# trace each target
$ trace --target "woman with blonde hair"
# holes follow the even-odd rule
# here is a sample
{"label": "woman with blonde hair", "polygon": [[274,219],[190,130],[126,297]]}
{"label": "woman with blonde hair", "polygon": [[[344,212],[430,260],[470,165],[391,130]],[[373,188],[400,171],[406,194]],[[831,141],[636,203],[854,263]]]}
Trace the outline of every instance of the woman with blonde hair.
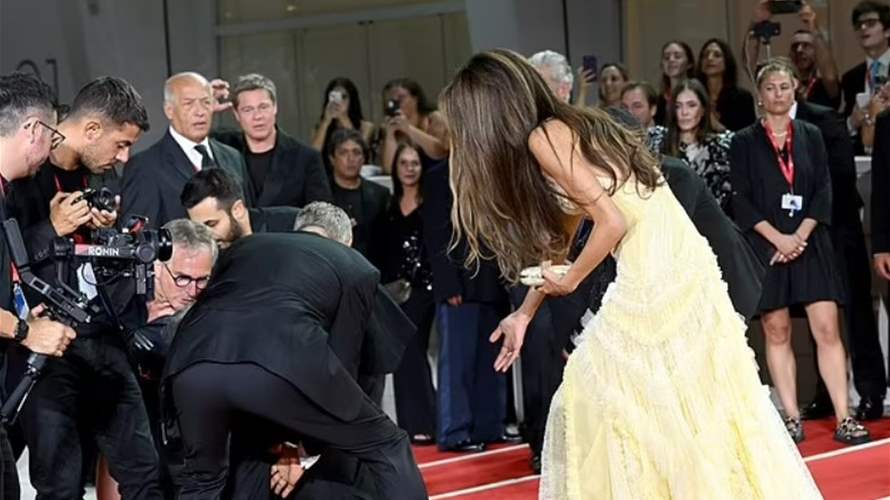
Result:
{"label": "woman with blonde hair", "polygon": [[610,252],[617,261],[617,278],[608,288],[599,311],[585,326],[551,407],[544,450],[541,498],[822,498],[760,381],[745,336],[745,324],[733,309],[714,254],[663,181],[656,160],[639,137],[616,123],[603,110],[574,108],[556,99],[537,72],[514,52],[498,50],[475,55],[443,92],[441,106],[447,118],[452,139],[451,176],[455,237],[467,240],[466,265],[472,268],[488,257],[496,259],[506,280],[517,282],[524,267],[547,260],[562,262],[580,217],[590,217],[596,224],[582,251],[562,275],[544,269],[543,284],[529,292],[521,307],[502,321],[490,338],[504,341],[494,368],[505,371],[518,357],[528,323],[546,296],[569,294]]}

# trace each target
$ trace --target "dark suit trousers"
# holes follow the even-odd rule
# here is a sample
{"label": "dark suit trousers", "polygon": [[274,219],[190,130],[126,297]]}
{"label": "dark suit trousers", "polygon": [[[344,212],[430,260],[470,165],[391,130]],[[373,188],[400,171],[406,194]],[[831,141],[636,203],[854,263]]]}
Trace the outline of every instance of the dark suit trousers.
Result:
{"label": "dark suit trousers", "polygon": [[414,288],[408,301],[402,304],[402,309],[417,328],[417,332],[406,346],[401,363],[393,375],[397,419],[399,426],[411,436],[418,434],[435,435],[436,427],[435,393],[428,356],[429,339],[435,314],[435,307],[431,292]]}
{"label": "dark suit trousers", "polygon": [[[525,413],[522,428],[523,436],[530,446],[535,455],[541,454],[545,428],[552,398],[561,380],[562,368],[564,364],[561,357],[562,345],[557,345],[555,338],[550,303],[552,299],[548,299],[541,306],[528,327],[521,353],[521,368],[523,405]],[[528,290],[525,286],[510,289],[511,302],[515,309],[520,306]]]}
{"label": "dark suit trousers", "polygon": [[78,338],[68,349],[63,358],[49,360],[23,408],[20,418],[29,450],[31,482],[38,494],[38,500],[82,498],[82,437],[93,438],[100,452],[107,458],[112,477],[117,480],[123,499],[162,499],[158,483],[158,460],[149,427],[148,419],[138,384],[120,339],[111,335]]}
{"label": "dark suit trousers", "polygon": [[848,283],[848,300],[842,312],[842,320],[847,334],[852,367],[854,384],[860,396],[882,401],[885,397],[887,382],[871,293],[872,289],[871,278],[872,274],[869,255],[866,248],[862,226],[857,216],[855,220],[831,228],[832,242],[839,261],[838,271],[844,275]]}
{"label": "dark suit trousers", "polygon": [[19,500],[20,496],[20,491],[17,473],[17,467],[15,458],[4,427],[0,424],[0,500]]}
{"label": "dark suit trousers", "polygon": [[[219,498],[243,499],[269,499],[270,468],[261,456],[266,445],[275,440],[279,442],[302,440],[307,444],[317,442],[326,447],[321,449],[322,458],[331,448],[358,460],[358,471],[351,484],[325,483],[324,478],[314,478],[315,466],[302,478],[307,482],[302,488],[316,488],[323,496],[301,493],[299,498],[379,498],[413,500],[426,499],[426,491],[405,433],[399,429],[366,396],[357,417],[347,423],[335,418],[304,396],[294,385],[252,363],[227,364],[199,362],[179,373],[171,381],[172,396],[185,450],[185,463],[179,500]],[[260,445],[250,453],[251,444]]]}
{"label": "dark suit trousers", "polygon": [[438,445],[447,447],[468,439],[475,441],[490,442],[500,439],[503,435],[506,410],[506,377],[502,374],[496,373],[493,366],[501,345],[490,343],[488,339],[500,321],[500,310],[492,304],[466,302],[459,306],[440,305],[438,311],[440,342],[438,365],[439,426]]}

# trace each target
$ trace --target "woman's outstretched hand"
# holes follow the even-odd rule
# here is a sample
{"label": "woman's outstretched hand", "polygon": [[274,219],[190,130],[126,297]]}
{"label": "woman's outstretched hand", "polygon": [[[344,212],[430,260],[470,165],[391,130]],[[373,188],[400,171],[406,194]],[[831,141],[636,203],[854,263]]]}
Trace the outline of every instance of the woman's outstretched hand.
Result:
{"label": "woman's outstretched hand", "polygon": [[490,336],[490,342],[495,343],[503,336],[503,343],[499,354],[495,361],[494,366],[495,370],[499,372],[506,372],[507,370],[519,356],[528,325],[531,319],[528,315],[520,311],[514,311],[500,322],[498,326]]}

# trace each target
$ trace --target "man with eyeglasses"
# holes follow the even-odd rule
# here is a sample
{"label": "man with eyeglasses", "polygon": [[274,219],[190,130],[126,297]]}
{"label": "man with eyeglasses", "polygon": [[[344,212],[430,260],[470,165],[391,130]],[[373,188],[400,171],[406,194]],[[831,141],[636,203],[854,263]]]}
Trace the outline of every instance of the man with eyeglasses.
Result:
{"label": "man with eyeglasses", "polygon": [[[844,112],[847,117],[847,125],[851,135],[859,136],[861,127],[865,125],[873,126],[875,118],[868,111],[870,101],[877,95],[880,87],[886,83],[890,69],[890,5],[881,1],[871,0],[863,0],[854,7],[851,18],[855,32],[867,59],[845,73],[842,78],[842,85],[844,100]],[[861,152],[863,148],[861,140],[857,140]]]}
{"label": "man with eyeglasses", "polygon": [[[61,143],[61,135],[55,130],[56,118],[53,93],[49,86],[32,76],[18,73],[0,76],[0,205],[5,204],[5,194],[9,181],[33,175],[48,157],[51,149]],[[0,231],[0,315],[0,358],[0,375],[7,376],[6,353],[11,341],[20,344],[32,352],[52,356],[61,356],[76,335],[72,329],[54,321],[30,316],[16,270],[12,263],[4,232]],[[4,425],[0,425],[0,499],[17,500],[20,494],[15,460]],[[5,210],[0,206],[0,216],[6,220]],[[3,401],[7,397],[0,384]]]}
{"label": "man with eyeglasses", "polygon": [[277,91],[274,82],[261,74],[252,73],[240,76],[230,93],[228,82],[218,79],[210,82],[214,89],[215,112],[231,109],[241,130],[220,131],[213,134],[216,139],[238,150],[245,157],[251,188],[259,207],[282,206],[302,207],[312,201],[331,201],[331,193],[321,156],[315,149],[301,142],[284,132],[277,124]]}
{"label": "man with eyeglasses", "polygon": [[154,266],[154,299],[146,302],[143,297],[135,296],[120,317],[126,328],[133,333],[130,337],[132,341],[131,350],[138,367],[139,381],[149,418],[151,430],[161,463],[160,471],[161,485],[166,498],[174,498],[175,493],[172,476],[181,464],[181,457],[176,449],[164,449],[162,438],[159,393],[159,382],[168,349],[178,322],[182,315],[195,301],[208,284],[213,266],[218,256],[218,247],[208,226],[185,219],[176,219],[165,224],[163,228],[169,231],[172,243],[172,256],[165,262],[155,261]]}
{"label": "man with eyeglasses", "polygon": [[82,197],[84,189],[101,181],[97,176],[112,175],[115,166],[128,160],[131,148],[149,127],[147,115],[140,96],[128,82],[115,77],[102,77],[88,83],[77,93],[68,114],[57,126],[64,139],[33,178],[19,179],[10,183],[7,201],[9,214],[18,219],[31,257],[33,271],[46,281],[79,290],[104,312],[96,316],[91,323],[77,328],[78,337],[63,357],[48,362],[23,407],[19,418],[29,450],[31,483],[41,499],[68,499],[81,497],[83,469],[83,440],[92,441],[109,461],[112,473],[119,482],[122,496],[128,499],[161,498],[158,486],[158,463],[137,381],[130,365],[123,339],[107,303],[116,300],[116,294],[98,283],[90,264],[62,262],[58,273],[51,251],[55,240],[61,236],[86,244],[92,240],[94,229],[112,227],[117,221],[117,212],[94,209]]}

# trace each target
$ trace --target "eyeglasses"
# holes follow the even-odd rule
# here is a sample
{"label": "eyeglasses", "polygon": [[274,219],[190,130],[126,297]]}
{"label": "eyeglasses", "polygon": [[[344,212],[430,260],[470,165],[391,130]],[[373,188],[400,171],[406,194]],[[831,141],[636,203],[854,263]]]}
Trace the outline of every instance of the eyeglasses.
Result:
{"label": "eyeglasses", "polygon": [[862,30],[874,27],[876,25],[881,21],[877,18],[868,18],[866,19],[861,19],[858,21],[854,22],[854,30]]}
{"label": "eyeglasses", "polygon": [[167,264],[165,262],[163,266],[171,277],[178,288],[185,288],[194,283],[197,288],[201,290],[205,289],[209,281],[209,276],[195,278],[185,275],[174,275]]}
{"label": "eyeglasses", "polygon": [[[50,132],[51,136],[50,143],[50,149],[53,150],[57,148],[65,139],[65,136],[55,128],[40,120],[36,120],[36,123],[40,125]],[[28,128],[32,125],[29,124],[24,127]]]}

